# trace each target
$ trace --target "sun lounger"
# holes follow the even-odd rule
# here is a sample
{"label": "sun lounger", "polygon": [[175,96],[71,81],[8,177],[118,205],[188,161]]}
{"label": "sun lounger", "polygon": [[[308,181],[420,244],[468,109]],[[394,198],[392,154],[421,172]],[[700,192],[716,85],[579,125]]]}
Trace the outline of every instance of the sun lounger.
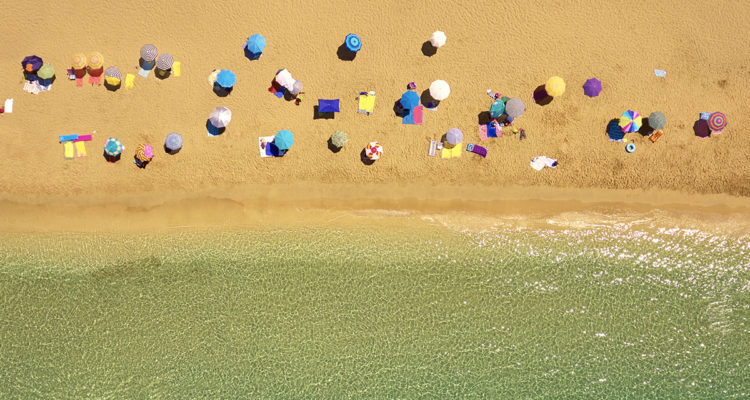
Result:
{"label": "sun lounger", "polygon": [[71,134],[67,135],[60,135],[59,138],[60,138],[59,142],[64,142],[77,140],[79,135],[77,134]]}
{"label": "sun lounger", "polygon": [[437,145],[437,141],[432,140],[430,143],[430,145],[428,153],[429,156],[436,156]]}
{"label": "sun lounger", "polygon": [[374,112],[375,100],[376,99],[375,92],[371,91],[368,93],[360,93],[358,101],[358,113],[364,113],[368,115],[372,114]]}
{"label": "sun lounger", "polygon": [[78,135],[77,139],[71,140],[74,142],[78,142],[91,141],[92,139],[92,135],[88,134],[90,135]]}
{"label": "sun lounger", "polygon": [[71,159],[75,158],[75,151],[73,143],[69,141],[67,141],[63,143],[64,155],[65,159]]}
{"label": "sun lounger", "polygon": [[650,140],[654,143],[659,140],[659,139],[663,134],[664,133],[660,130],[655,130],[650,136]]}
{"label": "sun lounger", "polygon": [[481,146],[469,143],[467,146],[467,151],[477,154],[485,158],[487,154],[487,149]]}
{"label": "sun lounger", "polygon": [[135,75],[131,74],[127,74],[125,80],[125,88],[127,89],[131,89],[134,87]]}
{"label": "sun lounger", "polygon": [[81,141],[77,142],[74,142],[75,149],[76,153],[76,157],[83,157],[87,155],[86,153],[85,142]]}
{"label": "sun lounger", "polygon": [[181,75],[181,62],[177,61],[173,62],[172,71],[173,76],[178,77]]}

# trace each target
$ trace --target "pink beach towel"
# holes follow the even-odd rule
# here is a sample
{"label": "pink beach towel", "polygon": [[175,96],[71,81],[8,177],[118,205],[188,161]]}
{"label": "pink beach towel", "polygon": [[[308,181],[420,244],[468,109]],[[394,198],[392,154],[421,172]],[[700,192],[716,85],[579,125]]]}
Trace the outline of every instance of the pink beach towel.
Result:
{"label": "pink beach towel", "polygon": [[487,135],[487,125],[479,125],[479,136],[481,141],[483,141],[487,140],[488,136]]}
{"label": "pink beach towel", "polygon": [[86,141],[91,141],[92,139],[92,135],[79,135],[77,139],[73,140],[73,142]]}
{"label": "pink beach towel", "polygon": [[414,116],[413,121],[414,119],[414,124],[419,124],[420,126],[423,122],[423,106],[418,106],[413,109]]}
{"label": "pink beach towel", "polygon": [[89,76],[89,83],[93,85],[94,84],[100,85],[101,80],[100,76]]}

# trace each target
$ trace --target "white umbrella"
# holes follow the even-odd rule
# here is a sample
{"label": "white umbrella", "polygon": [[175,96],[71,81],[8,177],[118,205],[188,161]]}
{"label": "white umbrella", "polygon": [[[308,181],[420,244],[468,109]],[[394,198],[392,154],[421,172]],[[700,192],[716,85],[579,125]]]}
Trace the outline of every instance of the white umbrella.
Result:
{"label": "white umbrella", "polygon": [[433,47],[438,48],[442,47],[446,42],[447,37],[446,36],[444,32],[440,31],[434,31],[430,37],[430,41]]}
{"label": "white umbrella", "polygon": [[291,73],[286,69],[282,69],[276,76],[275,80],[282,86],[290,90],[292,90],[294,86],[295,80],[291,75]]}
{"label": "white umbrella", "polygon": [[430,86],[429,90],[430,96],[436,100],[440,101],[445,100],[449,96],[450,92],[450,88],[447,82],[443,80],[435,80]]}
{"label": "white umbrella", "polygon": [[454,145],[456,145],[463,142],[463,135],[462,131],[457,128],[452,128],[447,131],[446,136],[446,140],[449,144]]}
{"label": "white umbrella", "polygon": [[301,81],[297,80],[295,80],[291,90],[290,90],[293,95],[297,95],[302,91],[303,85]]}
{"label": "white umbrella", "polygon": [[212,125],[218,128],[223,128],[227,126],[231,120],[232,114],[230,110],[226,107],[221,106],[214,109],[210,114],[209,119]]}

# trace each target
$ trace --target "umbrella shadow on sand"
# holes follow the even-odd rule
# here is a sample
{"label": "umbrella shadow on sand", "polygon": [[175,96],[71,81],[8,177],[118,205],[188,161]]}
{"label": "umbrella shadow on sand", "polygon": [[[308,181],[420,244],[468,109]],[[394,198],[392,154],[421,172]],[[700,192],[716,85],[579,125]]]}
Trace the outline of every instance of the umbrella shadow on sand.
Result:
{"label": "umbrella shadow on sand", "polygon": [[440,102],[432,97],[429,91],[430,90],[424,90],[421,94],[420,99],[421,103],[425,108],[432,109],[437,108]]}
{"label": "umbrella shadow on sand", "polygon": [[649,136],[653,133],[654,129],[650,126],[649,122],[649,118],[642,118],[642,125],[638,131],[642,136]]}
{"label": "umbrella shadow on sand", "polygon": [[214,83],[213,87],[213,91],[217,96],[222,97],[226,97],[231,93],[232,89],[233,88],[225,88],[221,86],[217,83]]}
{"label": "umbrella shadow on sand", "polygon": [[114,92],[120,89],[122,84],[114,85],[109,84],[105,79],[104,86],[105,88],[110,91]]}
{"label": "umbrella shadow on sand", "polygon": [[163,147],[165,153],[170,155],[174,155],[180,152],[181,148],[175,149],[177,150],[171,150],[165,143]]}
{"label": "umbrella shadow on sand", "polygon": [[263,53],[254,53],[248,50],[246,46],[247,45],[243,46],[245,57],[250,60],[258,60],[262,54]]}
{"label": "umbrella shadow on sand", "polygon": [[711,132],[708,122],[706,120],[698,119],[694,124],[693,128],[695,135],[696,136],[702,138],[706,138],[710,136]]}
{"label": "umbrella shadow on sand", "polygon": [[477,114],[478,121],[478,125],[485,125],[489,124],[492,120],[491,115],[489,111],[483,111]]}
{"label": "umbrella shadow on sand", "polygon": [[210,136],[216,136],[220,135],[224,133],[226,129],[225,127],[220,128],[215,126],[211,123],[210,119],[207,119],[206,124],[207,131]]}
{"label": "umbrella shadow on sand", "polygon": [[365,149],[363,149],[360,154],[360,156],[361,160],[364,165],[369,166],[374,164],[376,160],[372,160],[367,157]]}
{"label": "umbrella shadow on sand", "polygon": [[429,41],[425,41],[422,45],[421,50],[424,56],[430,57],[436,54],[438,49],[432,45],[432,43],[428,40]]}
{"label": "umbrella shadow on sand", "polygon": [[534,90],[533,94],[533,98],[536,104],[541,106],[545,106],[551,103],[555,99],[548,94],[546,90],[545,85],[540,85]]}
{"label": "umbrella shadow on sand", "polygon": [[404,115],[404,109],[402,105],[401,104],[400,99],[399,99],[395,101],[393,108],[393,110],[396,116],[401,117],[405,116]]}
{"label": "umbrella shadow on sand", "polygon": [[322,112],[324,113],[319,112],[319,107],[320,106],[316,105],[313,108],[314,112],[314,116],[313,118],[314,120],[321,119],[334,119],[335,117],[335,113],[333,112]]}
{"label": "umbrella shadow on sand", "polygon": [[121,158],[121,154],[119,154],[116,156],[112,156],[106,153],[108,152],[104,151],[103,152],[103,156],[107,162],[112,163],[114,163],[120,160]]}
{"label": "umbrella shadow on sand", "polygon": [[340,60],[345,61],[353,61],[356,57],[356,53],[353,52],[348,49],[345,44],[341,44],[337,50],[337,55]]}
{"label": "umbrella shadow on sand", "polygon": [[337,153],[341,151],[343,147],[338,147],[333,144],[332,139],[333,138],[329,138],[327,142],[328,149],[333,153]]}
{"label": "umbrella shadow on sand", "polygon": [[171,70],[160,70],[159,68],[155,68],[156,73],[154,75],[157,79],[161,80],[165,80],[171,76]]}

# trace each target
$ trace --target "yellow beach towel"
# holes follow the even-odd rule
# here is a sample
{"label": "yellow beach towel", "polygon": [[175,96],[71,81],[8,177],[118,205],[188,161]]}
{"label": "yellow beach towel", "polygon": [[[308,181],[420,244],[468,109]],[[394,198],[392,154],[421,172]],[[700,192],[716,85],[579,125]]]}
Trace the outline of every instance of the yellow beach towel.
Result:
{"label": "yellow beach towel", "polygon": [[135,75],[131,74],[127,74],[125,80],[125,87],[128,89],[132,89],[134,86]]}
{"label": "yellow beach towel", "polygon": [[369,93],[360,95],[359,98],[358,112],[368,114],[368,115],[374,112],[375,101],[376,97],[373,91]]}
{"label": "yellow beach towel", "polygon": [[181,63],[177,61],[173,63],[172,70],[173,74],[175,77],[179,77],[181,74]]}
{"label": "yellow beach towel", "polygon": [[75,154],[73,142],[67,141],[63,143],[64,153],[65,160],[66,159],[71,159],[75,158]]}
{"label": "yellow beach towel", "polygon": [[451,148],[443,147],[441,154],[441,158],[445,159],[456,158],[460,158],[462,153],[462,143],[458,143],[458,144]]}
{"label": "yellow beach towel", "polygon": [[76,157],[83,157],[87,155],[86,153],[85,142],[81,141],[75,143]]}

